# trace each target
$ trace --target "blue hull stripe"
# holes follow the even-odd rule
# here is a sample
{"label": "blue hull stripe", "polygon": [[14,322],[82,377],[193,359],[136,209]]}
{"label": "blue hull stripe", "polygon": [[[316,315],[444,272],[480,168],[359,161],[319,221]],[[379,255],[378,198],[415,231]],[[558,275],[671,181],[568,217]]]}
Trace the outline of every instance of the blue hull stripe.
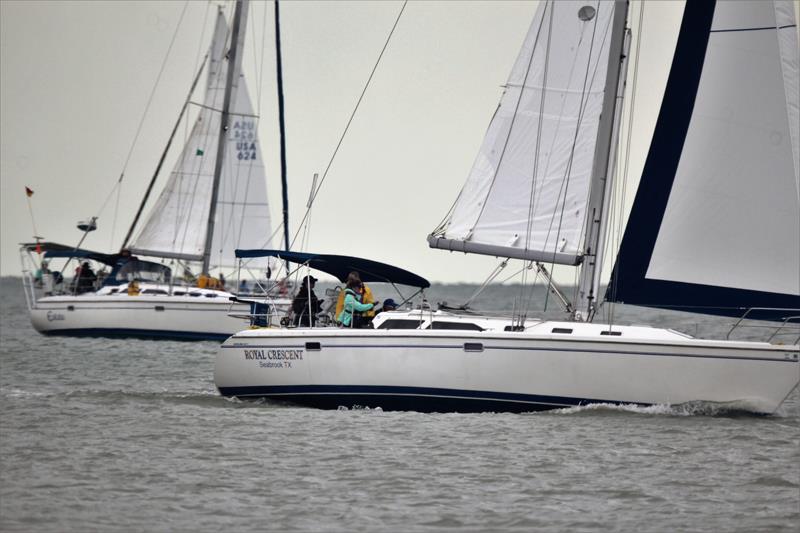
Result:
{"label": "blue hull stripe", "polygon": [[[514,350],[536,352],[552,352],[587,353],[607,355],[630,356],[677,357],[709,359],[727,359],[747,361],[762,361],[786,363],[797,363],[798,359],[793,359],[758,357],[748,357],[713,355],[685,354],[642,352],[592,349],[548,348],[517,346],[500,346],[484,345],[484,350]],[[451,345],[409,345],[322,345],[322,349],[423,349],[427,350],[440,349],[454,349],[463,350],[463,344]],[[237,345],[224,345],[220,348],[232,349],[274,348],[275,345]],[[287,348],[304,349],[305,345],[285,345],[280,347]],[[475,352],[477,356],[481,352]]]}
{"label": "blue hull stripe", "polygon": [[595,399],[532,395],[486,391],[476,391],[449,389],[386,386],[318,385],[295,386],[218,387],[222,396],[245,398],[264,398],[284,401],[300,405],[325,409],[355,406],[396,410],[426,412],[529,412],[599,403],[636,405],[643,406],[648,404]]}
{"label": "blue hull stripe", "polygon": [[39,332],[45,335],[54,336],[97,337],[110,337],[117,338],[121,337],[153,339],[192,340],[208,340],[223,341],[231,335],[227,333],[199,332],[176,331],[162,330],[128,329],[121,328],[82,328],[78,329],[60,329]]}

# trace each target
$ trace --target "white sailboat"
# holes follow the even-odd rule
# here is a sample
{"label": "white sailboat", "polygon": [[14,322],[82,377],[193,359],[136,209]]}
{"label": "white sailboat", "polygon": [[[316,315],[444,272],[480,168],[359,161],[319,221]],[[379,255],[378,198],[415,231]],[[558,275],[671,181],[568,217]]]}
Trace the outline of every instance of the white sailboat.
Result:
{"label": "white sailboat", "polygon": [[[704,402],[772,414],[800,381],[800,340],[795,332],[788,344],[697,339],[669,329],[592,323],[600,298],[600,274],[609,228],[609,209],[627,64],[627,1],[543,1],[538,9],[467,182],[445,221],[427,239],[433,248],[580,267],[577,299],[567,305],[570,320],[552,321],[525,317],[489,318],[424,309],[379,314],[370,330],[324,328],[264,329],[239,332],[222,344],[216,359],[215,383],[224,396],[276,398],[315,407],[361,406],[428,411],[529,411],[595,403],[651,405]],[[783,0],[722,2],[706,1],[687,2],[663,102],[643,173],[604,301],[791,322],[800,318],[800,165],[798,161],[798,46],[793,4]]]}
{"label": "white sailboat", "polygon": [[[159,337],[194,339],[223,339],[247,324],[230,313],[250,313],[249,304],[231,301],[232,293],[222,287],[198,286],[181,279],[182,272],[173,272],[165,260],[183,269],[200,268],[195,274],[221,272],[236,265],[234,248],[269,245],[271,229],[263,156],[258,139],[257,120],[241,68],[242,53],[247,16],[247,4],[238,1],[231,28],[220,6],[208,55],[206,91],[191,132],[158,199],[140,228],[136,225],[147,200],[148,191],[125,239],[122,253],[102,254],[78,248],[48,243],[22,245],[24,286],[32,324],[37,331],[44,334]],[[35,280],[34,272],[40,261],[35,252],[43,252],[51,267],[58,258],[104,265],[111,272],[87,291],[76,294],[80,284],[54,283],[63,274],[52,272]],[[265,270],[268,264],[250,262],[250,268]],[[87,233],[97,225],[83,225]],[[140,255],[162,261],[143,260]],[[287,305],[289,301],[277,301],[276,305]]]}

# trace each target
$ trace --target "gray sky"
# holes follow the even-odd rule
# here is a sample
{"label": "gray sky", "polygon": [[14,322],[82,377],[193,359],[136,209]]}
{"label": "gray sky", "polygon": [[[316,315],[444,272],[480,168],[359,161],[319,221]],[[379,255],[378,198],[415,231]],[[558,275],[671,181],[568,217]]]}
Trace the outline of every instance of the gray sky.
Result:
{"label": "gray sky", "polygon": [[[313,209],[308,250],[369,257],[414,271],[436,282],[482,281],[497,261],[491,258],[430,250],[425,239],[449,209],[466,178],[534,12],[537,2],[415,2],[410,1]],[[0,1],[0,201],[0,275],[19,275],[18,242],[30,240],[33,232],[23,187],[33,188],[32,205],[38,232],[48,240],[72,244],[81,236],[74,223],[97,214],[118,179],[182,10],[184,2],[46,2]],[[294,234],[304,212],[313,173],[323,172],[402,3],[398,2],[286,2],[281,3],[291,229]],[[207,49],[215,8],[206,1],[190,1],[161,81],[126,170],[118,210],[114,194],[99,217],[100,228],[83,245],[99,251],[116,251],[131,221],[188,90],[198,59]],[[637,112],[632,146],[631,175],[638,177],[652,132],[683,9],[682,2],[646,2]],[[253,99],[257,101],[259,72],[262,68],[260,137],[266,161],[273,223],[280,221],[280,199],[277,106],[275,95],[272,3],[252,2],[244,66]],[[184,129],[176,142],[179,146],[189,131]],[[572,274],[561,273],[562,280],[572,280]]]}

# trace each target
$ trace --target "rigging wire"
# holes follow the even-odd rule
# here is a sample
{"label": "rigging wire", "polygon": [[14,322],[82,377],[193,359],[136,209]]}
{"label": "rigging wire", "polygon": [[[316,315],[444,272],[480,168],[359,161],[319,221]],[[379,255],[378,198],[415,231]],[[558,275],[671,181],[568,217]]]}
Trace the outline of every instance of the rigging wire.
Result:
{"label": "rigging wire", "polygon": [[[587,86],[592,87],[601,61],[597,61],[592,69],[591,59],[594,49],[598,18],[596,17],[595,22],[592,26],[592,33],[581,93],[581,100],[579,106],[579,113],[569,157],[557,198],[561,200],[562,207],[558,221],[554,246],[558,246],[562,228],[567,195],[578,136],[585,114],[588,103],[587,98]],[[549,242],[558,210],[554,209],[544,242]],[[551,292],[547,290],[543,310],[547,310]],[[533,291],[532,288],[525,309],[529,310],[533,300]],[[576,287],[573,291],[573,302],[577,301],[577,283],[573,283]],[[550,271],[555,272],[555,262],[553,259],[550,263]],[[601,45],[601,51],[608,33],[607,26]],[[575,269],[575,280],[577,280],[577,269]],[[599,10],[600,6],[598,1],[596,9]],[[580,40],[582,43],[583,33]]]}
{"label": "rigging wire", "polygon": [[[128,165],[134,150],[153,99],[154,95],[164,71],[172,49],[178,34],[190,0],[185,0],[181,13],[167,51],[163,60],[155,82],[151,91],[146,105],[138,126],[133,140],[118,180],[101,206],[98,212],[98,217],[103,211],[116,190],[120,188]],[[117,213],[115,213],[113,227],[116,222]]]}
{"label": "rigging wire", "polygon": [[112,225],[110,237],[109,242],[109,249],[112,250],[114,249],[113,243],[114,241],[115,231],[118,217],[119,207],[121,195],[121,187],[115,187],[116,191],[116,199],[115,204],[114,215],[112,221]]}
{"label": "rigging wire", "polygon": [[[531,191],[529,197],[533,196],[533,192],[535,184],[539,166],[541,142],[541,136],[544,124],[544,108],[547,95],[547,84],[550,62],[550,49],[552,42],[552,37],[554,14],[554,7],[551,3],[550,20],[549,18],[547,43],[545,49],[544,65],[543,70],[541,96],[539,104],[539,114],[537,128],[536,143],[534,151],[534,162],[531,179]],[[527,269],[522,274],[522,285],[520,297],[520,324],[524,324],[528,308],[533,296],[533,285],[529,291],[529,297],[525,298],[525,289],[527,281]],[[530,241],[530,236],[532,229],[532,222],[533,216],[532,207],[532,202],[529,202],[528,215],[528,219],[526,225],[526,239],[525,246],[527,251]]]}
{"label": "rigging wire", "polygon": [[207,27],[208,14],[212,4],[212,0],[208,0],[205,11],[202,25],[202,29],[200,37],[198,41],[198,45],[194,65],[193,72],[198,72],[200,63],[200,58],[202,54],[203,45],[205,41],[205,34]]}
{"label": "rigging wire", "polygon": [[[536,49],[536,44],[538,43],[545,17],[544,12],[538,28],[530,58],[527,65],[520,89],[520,93],[517,99],[505,139],[491,181],[487,190],[487,195],[484,200],[470,232],[473,230],[480,220],[488,203],[488,198],[493,188],[499,173],[499,169],[503,162],[505,155],[518,114],[519,109],[530,72],[532,67]],[[552,2],[545,5],[545,12],[548,5],[551,6],[550,17],[552,27]]]}
{"label": "rigging wire", "polygon": [[[369,86],[399,22],[409,0],[405,0],[388,35],[381,51],[351,114],[339,140],[327,165],[317,188],[314,192],[309,203],[313,204],[328,175],[329,171],[346,135],[367,90]],[[290,248],[294,247],[294,244],[298,237],[303,226],[308,220],[311,209],[312,208],[308,207],[292,239]]]}
{"label": "rigging wire", "polygon": [[[502,164],[514,127],[517,115],[527,84],[528,77],[531,71],[536,51],[536,46],[539,41],[539,37],[544,24],[545,14],[540,20],[530,57],[527,64],[520,88],[519,93],[505,139],[491,181],[487,190],[487,195],[482,204],[481,209],[478,214],[472,227],[474,229],[482,216],[488,201],[488,197],[493,187],[499,173],[499,169]],[[447,215],[434,232],[444,228],[446,219],[453,210],[459,199],[457,198]],[[488,277],[482,287],[484,287],[499,274],[499,270],[495,269]],[[552,25],[552,4],[548,4],[544,7],[546,12],[548,5],[551,7],[551,27]],[[514,306],[516,311],[519,296],[515,296],[515,302]],[[498,105],[492,120],[495,118],[501,106]],[[523,272],[523,288],[525,281],[525,272]],[[468,302],[475,298],[477,294],[472,296]],[[464,191],[463,187],[459,197]],[[480,288],[478,294],[484,289]],[[512,86],[508,82],[506,86]]]}
{"label": "rigging wire", "polygon": [[[529,205],[528,234],[532,231],[532,224],[535,213],[537,213],[541,200],[543,194],[544,182],[542,182],[538,189],[539,193],[534,193],[536,186],[536,172],[534,172]],[[545,167],[545,177],[550,166],[550,163],[554,153],[556,138],[555,134],[552,139]],[[551,217],[543,248],[546,248],[549,242],[555,215],[555,211]],[[566,100],[562,100],[561,106],[558,116],[558,120],[556,124],[556,132],[560,127],[563,116],[563,111],[566,105]],[[568,78],[571,81],[577,64],[577,54],[574,54]],[[571,167],[568,167],[557,197],[561,197],[564,180],[568,180]],[[578,108],[581,110],[576,128],[579,128],[582,121],[582,114],[585,107],[581,104]],[[577,44],[576,48],[580,48],[584,38],[584,31],[582,31]],[[547,291],[544,306],[546,312],[550,291]],[[537,268],[536,277],[532,285],[538,280],[540,273]],[[550,265],[551,273],[555,270],[553,261]],[[534,287],[531,287],[531,299],[532,301]],[[570,153],[570,163],[574,154],[574,151]],[[555,241],[554,246],[558,246],[558,236]],[[589,51],[589,57],[591,57],[593,46]],[[552,284],[552,279],[548,279],[548,285]],[[594,30],[592,38],[594,40]]]}
{"label": "rigging wire", "polygon": [[[562,208],[559,219],[556,240],[557,244],[562,226],[570,174],[572,169],[579,130],[584,118],[588,103],[586,99],[587,95],[587,84],[590,88],[594,83],[601,61],[597,60],[592,70],[591,62],[587,62],[586,70],[581,94],[580,111],[571,149],[570,150],[570,155],[564,181],[559,192],[559,199],[563,195]],[[579,287],[578,284],[579,273],[577,267],[573,272],[573,288],[572,301],[577,303]],[[604,48],[607,39],[609,35],[612,18],[610,18],[603,34],[603,39],[600,45],[600,51]],[[589,57],[591,57],[595,44],[595,37],[597,30],[597,22],[593,26],[591,44],[589,51]],[[556,212],[554,211],[548,234],[552,231],[552,224],[554,223]],[[555,262],[551,260],[550,265],[551,271],[555,271]],[[545,310],[548,301],[550,292],[547,292],[546,299]],[[598,0],[596,10],[599,11],[600,5]],[[590,216],[589,213],[584,213],[584,216]],[[591,78],[589,75],[591,70]],[[588,192],[590,193],[591,187]]]}

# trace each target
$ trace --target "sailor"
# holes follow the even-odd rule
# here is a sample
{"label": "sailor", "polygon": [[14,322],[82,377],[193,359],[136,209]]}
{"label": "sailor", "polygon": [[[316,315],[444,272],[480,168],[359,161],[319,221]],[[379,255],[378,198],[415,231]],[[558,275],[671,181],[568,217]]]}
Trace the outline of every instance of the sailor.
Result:
{"label": "sailor", "polygon": [[42,260],[40,267],[36,271],[34,275],[34,282],[36,287],[42,287],[45,283],[45,279],[49,274],[48,263],[46,260]]}
{"label": "sailor", "polygon": [[89,263],[84,261],[77,270],[76,268],[76,289],[78,293],[88,292],[94,289],[94,284],[97,278]]}
{"label": "sailor", "polygon": [[348,277],[347,285],[343,293],[343,301],[342,310],[336,316],[337,321],[344,327],[364,327],[366,324],[357,313],[372,310],[378,303],[362,303],[361,299],[363,283],[357,273],[353,272]]}
{"label": "sailor", "polygon": [[382,308],[380,312],[392,311],[396,310],[398,306],[394,300],[390,298],[385,300],[384,300]]}
{"label": "sailor", "polygon": [[140,290],[138,281],[134,279],[128,283],[127,292],[128,296],[137,296],[140,294]]}
{"label": "sailor", "polygon": [[[358,287],[355,289],[357,298],[360,303],[364,303],[362,299],[363,297],[363,292],[362,288],[363,284],[360,278],[360,274],[355,271],[351,271],[348,275],[345,287]],[[341,290],[338,294],[338,296],[334,316],[338,322],[338,316],[342,313],[344,306],[345,290]]]}
{"label": "sailor", "polygon": [[373,304],[373,308],[363,312],[361,316],[365,323],[371,322],[375,315],[377,306],[371,289],[367,285],[362,282],[361,285],[361,302],[365,304]]}
{"label": "sailor", "polygon": [[317,279],[310,275],[303,278],[296,295],[292,303],[292,310],[294,314],[294,326],[300,326],[313,327],[316,315],[320,312],[321,308],[322,302],[316,295],[313,290]]}

